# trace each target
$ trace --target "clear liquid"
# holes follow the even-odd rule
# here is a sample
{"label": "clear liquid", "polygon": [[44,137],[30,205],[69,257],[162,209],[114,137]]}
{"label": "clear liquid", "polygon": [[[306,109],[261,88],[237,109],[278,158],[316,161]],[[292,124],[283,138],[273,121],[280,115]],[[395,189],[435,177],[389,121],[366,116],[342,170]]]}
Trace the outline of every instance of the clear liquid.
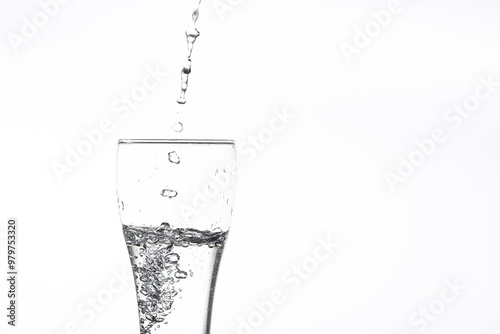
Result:
{"label": "clear liquid", "polygon": [[192,14],[192,22],[187,28],[185,33],[186,35],[188,52],[187,53],[187,59],[185,63],[181,72],[181,93],[179,99],[176,101],[180,104],[186,104],[186,98],[185,98],[188,87],[189,76],[191,72],[191,67],[192,63],[191,58],[194,45],[196,41],[200,34],[196,27],[197,21],[199,17],[199,11],[201,3],[201,0],[199,0],[197,6],[194,10]]}
{"label": "clear liquid", "polygon": [[[167,222],[157,227],[143,227],[123,225],[123,231],[130,257],[135,280],[139,310],[141,334],[148,334],[164,326],[173,332],[194,333],[207,333],[210,325],[211,309],[217,272],[228,232],[218,231],[201,231],[189,228],[182,228],[172,229]],[[195,319],[200,316],[206,317],[202,319]],[[196,329],[195,326],[204,326]]]}

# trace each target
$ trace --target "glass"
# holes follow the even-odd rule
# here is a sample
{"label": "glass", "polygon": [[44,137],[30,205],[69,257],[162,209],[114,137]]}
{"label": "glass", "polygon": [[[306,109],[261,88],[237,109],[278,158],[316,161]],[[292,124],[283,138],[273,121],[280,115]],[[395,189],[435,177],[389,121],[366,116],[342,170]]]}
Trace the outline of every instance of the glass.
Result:
{"label": "glass", "polygon": [[141,333],[198,334],[209,333],[216,278],[232,216],[236,175],[236,167],[234,142],[229,140],[120,140],[118,145],[117,168],[117,194],[120,217],[135,279]]}

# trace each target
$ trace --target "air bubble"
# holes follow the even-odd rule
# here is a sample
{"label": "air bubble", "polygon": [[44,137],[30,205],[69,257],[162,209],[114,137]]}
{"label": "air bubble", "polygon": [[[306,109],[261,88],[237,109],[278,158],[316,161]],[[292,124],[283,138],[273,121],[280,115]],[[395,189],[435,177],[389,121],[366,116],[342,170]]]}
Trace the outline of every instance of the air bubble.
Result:
{"label": "air bubble", "polygon": [[169,199],[176,197],[178,193],[177,192],[177,191],[169,189],[164,189],[163,191],[162,189],[161,195],[164,197],[171,198]]}
{"label": "air bubble", "polygon": [[180,159],[178,155],[175,151],[173,151],[168,154],[168,158],[171,163],[178,164],[180,163]]}
{"label": "air bubble", "polygon": [[157,230],[159,232],[166,232],[171,230],[170,224],[167,222],[163,222]]}
{"label": "air bubble", "polygon": [[147,238],[147,242],[151,244],[156,244],[158,242],[158,238],[157,237],[153,235],[149,235]]}
{"label": "air bubble", "polygon": [[[183,124],[180,122],[178,122],[174,124],[172,128],[174,132],[175,132],[179,133],[183,131]],[[181,97],[178,101],[178,103],[183,104],[186,102],[185,99],[181,99]]]}
{"label": "air bubble", "polygon": [[165,260],[171,263],[176,263],[178,262],[180,258],[178,254],[174,253],[170,254],[165,257]]}
{"label": "air bubble", "polygon": [[188,274],[187,273],[183,271],[178,271],[180,272],[176,272],[175,277],[179,279],[183,279],[187,278]]}
{"label": "air bubble", "polygon": [[167,256],[170,252],[172,249],[172,245],[165,247],[159,249],[158,252],[160,255],[161,256]]}

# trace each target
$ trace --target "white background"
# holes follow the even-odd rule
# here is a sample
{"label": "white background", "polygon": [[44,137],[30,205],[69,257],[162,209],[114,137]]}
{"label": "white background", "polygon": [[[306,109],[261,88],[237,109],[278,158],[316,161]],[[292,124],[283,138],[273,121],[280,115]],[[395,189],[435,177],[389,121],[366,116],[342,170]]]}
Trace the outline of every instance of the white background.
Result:
{"label": "white background", "polygon": [[[500,291],[500,182],[499,133],[500,86],[457,129],[444,119],[447,110],[473,96],[482,76],[500,80],[500,4],[490,0],[402,0],[399,13],[348,62],[341,49],[342,42],[353,44],[357,31],[374,20],[370,12],[387,8],[389,1],[277,0],[203,1],[199,23],[201,34],[194,51],[191,84],[185,109],[176,105],[184,44],[183,29],[188,25],[193,4],[187,1],[73,0],[61,6],[59,12],[16,52],[7,36],[21,33],[23,17],[30,18],[42,9],[35,0],[2,0],[0,4],[0,140],[1,146],[0,220],[15,216],[20,223],[18,328],[8,328],[2,307],[2,333],[70,333],[74,323],[80,333],[139,333],[132,283],[113,296],[91,321],[76,310],[106,290],[115,272],[130,271],[115,202],[115,156],[117,138],[172,138],[171,124],[180,119],[186,125],[182,138],[233,138],[244,144],[268,126],[276,110],[288,110],[295,118],[252,159],[242,156],[245,168],[239,179],[234,221],[219,276],[212,333],[341,333],[345,334],[456,333],[499,333]],[[107,117],[115,126],[82,162],[59,181],[51,165],[64,162],[68,147],[75,147],[85,138],[81,131],[94,129]],[[142,82],[148,66],[170,72],[165,81],[123,120],[111,110],[114,102]],[[384,175],[397,172],[400,157],[407,159],[418,148],[414,141],[429,138],[434,129],[441,128],[447,137],[393,192]],[[319,238],[329,237],[341,245],[302,280],[299,288],[284,280],[293,265],[309,264]],[[457,281],[466,288],[424,327],[410,322],[416,311],[440,305],[446,280]],[[269,298],[272,290],[282,290],[286,300],[260,319],[254,303]],[[5,279],[0,280],[1,305],[7,304]],[[250,317],[259,324],[244,331],[237,329]],[[5,223],[2,223],[2,266],[5,270]],[[231,10],[217,12],[215,5],[226,4]]]}

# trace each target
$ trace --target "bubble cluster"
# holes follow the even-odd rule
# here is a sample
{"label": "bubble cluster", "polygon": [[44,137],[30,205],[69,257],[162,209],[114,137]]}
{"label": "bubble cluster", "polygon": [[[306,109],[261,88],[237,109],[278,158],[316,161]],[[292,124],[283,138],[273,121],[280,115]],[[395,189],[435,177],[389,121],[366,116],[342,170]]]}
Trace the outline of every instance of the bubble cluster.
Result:
{"label": "bubble cluster", "polygon": [[181,257],[174,249],[178,247],[223,246],[228,233],[221,230],[211,231],[201,231],[189,228],[180,228],[174,229],[166,222],[157,227],[143,227],[123,225],[123,231],[130,257],[136,285],[138,304],[140,316],[141,334],[148,334],[157,329],[156,324],[167,323],[167,316],[172,312],[175,299],[182,290],[176,286],[182,280],[188,279],[194,275],[192,270],[183,270]]}

